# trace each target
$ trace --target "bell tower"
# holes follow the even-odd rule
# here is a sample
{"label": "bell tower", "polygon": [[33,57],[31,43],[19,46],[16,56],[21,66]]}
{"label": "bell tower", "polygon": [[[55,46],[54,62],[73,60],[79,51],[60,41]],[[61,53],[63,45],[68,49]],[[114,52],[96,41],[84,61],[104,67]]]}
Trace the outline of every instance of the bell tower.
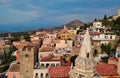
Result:
{"label": "bell tower", "polygon": [[76,59],[75,62],[75,66],[73,67],[71,67],[70,74],[70,78],[95,78],[94,75],[96,74],[95,63],[93,57],[93,53],[91,51],[92,46],[91,48],[91,42],[89,33],[89,29],[87,27],[87,30],[84,36],[84,37],[81,49],[80,50],[79,55]]}
{"label": "bell tower", "polygon": [[34,48],[32,47],[27,47],[29,46],[22,48],[20,55],[20,59],[21,57],[20,62],[20,74],[21,78],[35,78],[33,77],[34,69]]}

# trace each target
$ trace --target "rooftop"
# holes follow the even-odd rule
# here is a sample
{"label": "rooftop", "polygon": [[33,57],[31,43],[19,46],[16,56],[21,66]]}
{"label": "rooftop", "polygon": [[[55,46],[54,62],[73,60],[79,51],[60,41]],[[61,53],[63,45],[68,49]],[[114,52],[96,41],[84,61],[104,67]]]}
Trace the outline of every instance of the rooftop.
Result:
{"label": "rooftop", "polygon": [[20,64],[12,64],[10,68],[9,72],[20,72]]}
{"label": "rooftop", "polygon": [[54,51],[54,48],[52,47],[41,47],[43,48],[39,48],[39,52],[45,52]]}
{"label": "rooftop", "polygon": [[61,77],[61,78],[65,77],[65,78],[69,77],[70,66],[63,66],[59,67],[50,67],[49,71],[50,75],[51,78],[56,77]]}
{"label": "rooftop", "polygon": [[46,56],[48,57],[44,57],[40,60],[45,62],[48,61],[60,61],[60,59],[52,57],[53,56]]}
{"label": "rooftop", "polygon": [[113,76],[118,75],[117,72],[117,66],[113,64],[101,63],[100,63],[96,65],[96,69],[99,75],[106,76],[112,76],[115,75]]}

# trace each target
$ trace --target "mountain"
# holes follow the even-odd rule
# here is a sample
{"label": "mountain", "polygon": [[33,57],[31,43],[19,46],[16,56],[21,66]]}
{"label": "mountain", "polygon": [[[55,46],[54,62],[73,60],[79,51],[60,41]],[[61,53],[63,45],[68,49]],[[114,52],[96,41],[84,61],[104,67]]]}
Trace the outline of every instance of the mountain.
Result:
{"label": "mountain", "polygon": [[75,28],[78,27],[84,26],[84,22],[83,24],[80,20],[76,20],[72,21],[66,24],[66,25],[68,28],[71,27]]}

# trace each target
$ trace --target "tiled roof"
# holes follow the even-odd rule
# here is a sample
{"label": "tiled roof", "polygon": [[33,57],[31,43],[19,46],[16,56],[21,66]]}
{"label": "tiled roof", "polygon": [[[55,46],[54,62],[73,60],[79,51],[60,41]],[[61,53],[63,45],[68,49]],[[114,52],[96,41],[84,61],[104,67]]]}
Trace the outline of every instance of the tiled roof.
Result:
{"label": "tiled roof", "polygon": [[20,72],[20,64],[12,64],[10,68],[9,72]]}
{"label": "tiled roof", "polygon": [[60,67],[50,67],[49,71],[50,75],[50,78],[52,78],[55,77],[53,78],[57,77],[61,78],[65,77],[65,78],[69,77],[70,66],[64,66]]}
{"label": "tiled roof", "polygon": [[96,65],[96,69],[99,75],[106,76],[110,76],[117,75],[117,69],[116,65],[112,64],[100,63]]}
{"label": "tiled roof", "polygon": [[120,77],[117,77],[112,76],[108,77],[105,78],[120,78]]}
{"label": "tiled roof", "polygon": [[43,62],[50,61],[59,61],[61,60],[50,56],[46,56],[48,57],[44,57],[40,60]]}
{"label": "tiled roof", "polygon": [[54,51],[54,48],[52,47],[41,47],[43,48],[39,48],[39,52],[45,52]]}

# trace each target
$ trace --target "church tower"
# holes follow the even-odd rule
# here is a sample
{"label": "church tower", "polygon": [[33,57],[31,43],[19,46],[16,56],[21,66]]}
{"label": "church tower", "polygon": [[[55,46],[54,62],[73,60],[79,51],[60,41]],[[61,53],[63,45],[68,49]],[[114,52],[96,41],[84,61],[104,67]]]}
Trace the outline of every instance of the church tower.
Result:
{"label": "church tower", "polygon": [[94,75],[96,74],[95,63],[93,57],[93,53],[91,51],[91,42],[89,33],[89,29],[87,29],[86,34],[85,32],[84,38],[81,49],[80,50],[79,55],[76,59],[75,62],[75,66],[73,67],[71,67],[70,74],[70,78],[95,78]]}
{"label": "church tower", "polygon": [[20,59],[21,57],[20,62],[20,74],[21,78],[34,78],[33,75],[34,71],[33,73],[34,69],[34,48],[29,46],[28,48],[28,46],[21,49],[23,50],[20,52]]}

